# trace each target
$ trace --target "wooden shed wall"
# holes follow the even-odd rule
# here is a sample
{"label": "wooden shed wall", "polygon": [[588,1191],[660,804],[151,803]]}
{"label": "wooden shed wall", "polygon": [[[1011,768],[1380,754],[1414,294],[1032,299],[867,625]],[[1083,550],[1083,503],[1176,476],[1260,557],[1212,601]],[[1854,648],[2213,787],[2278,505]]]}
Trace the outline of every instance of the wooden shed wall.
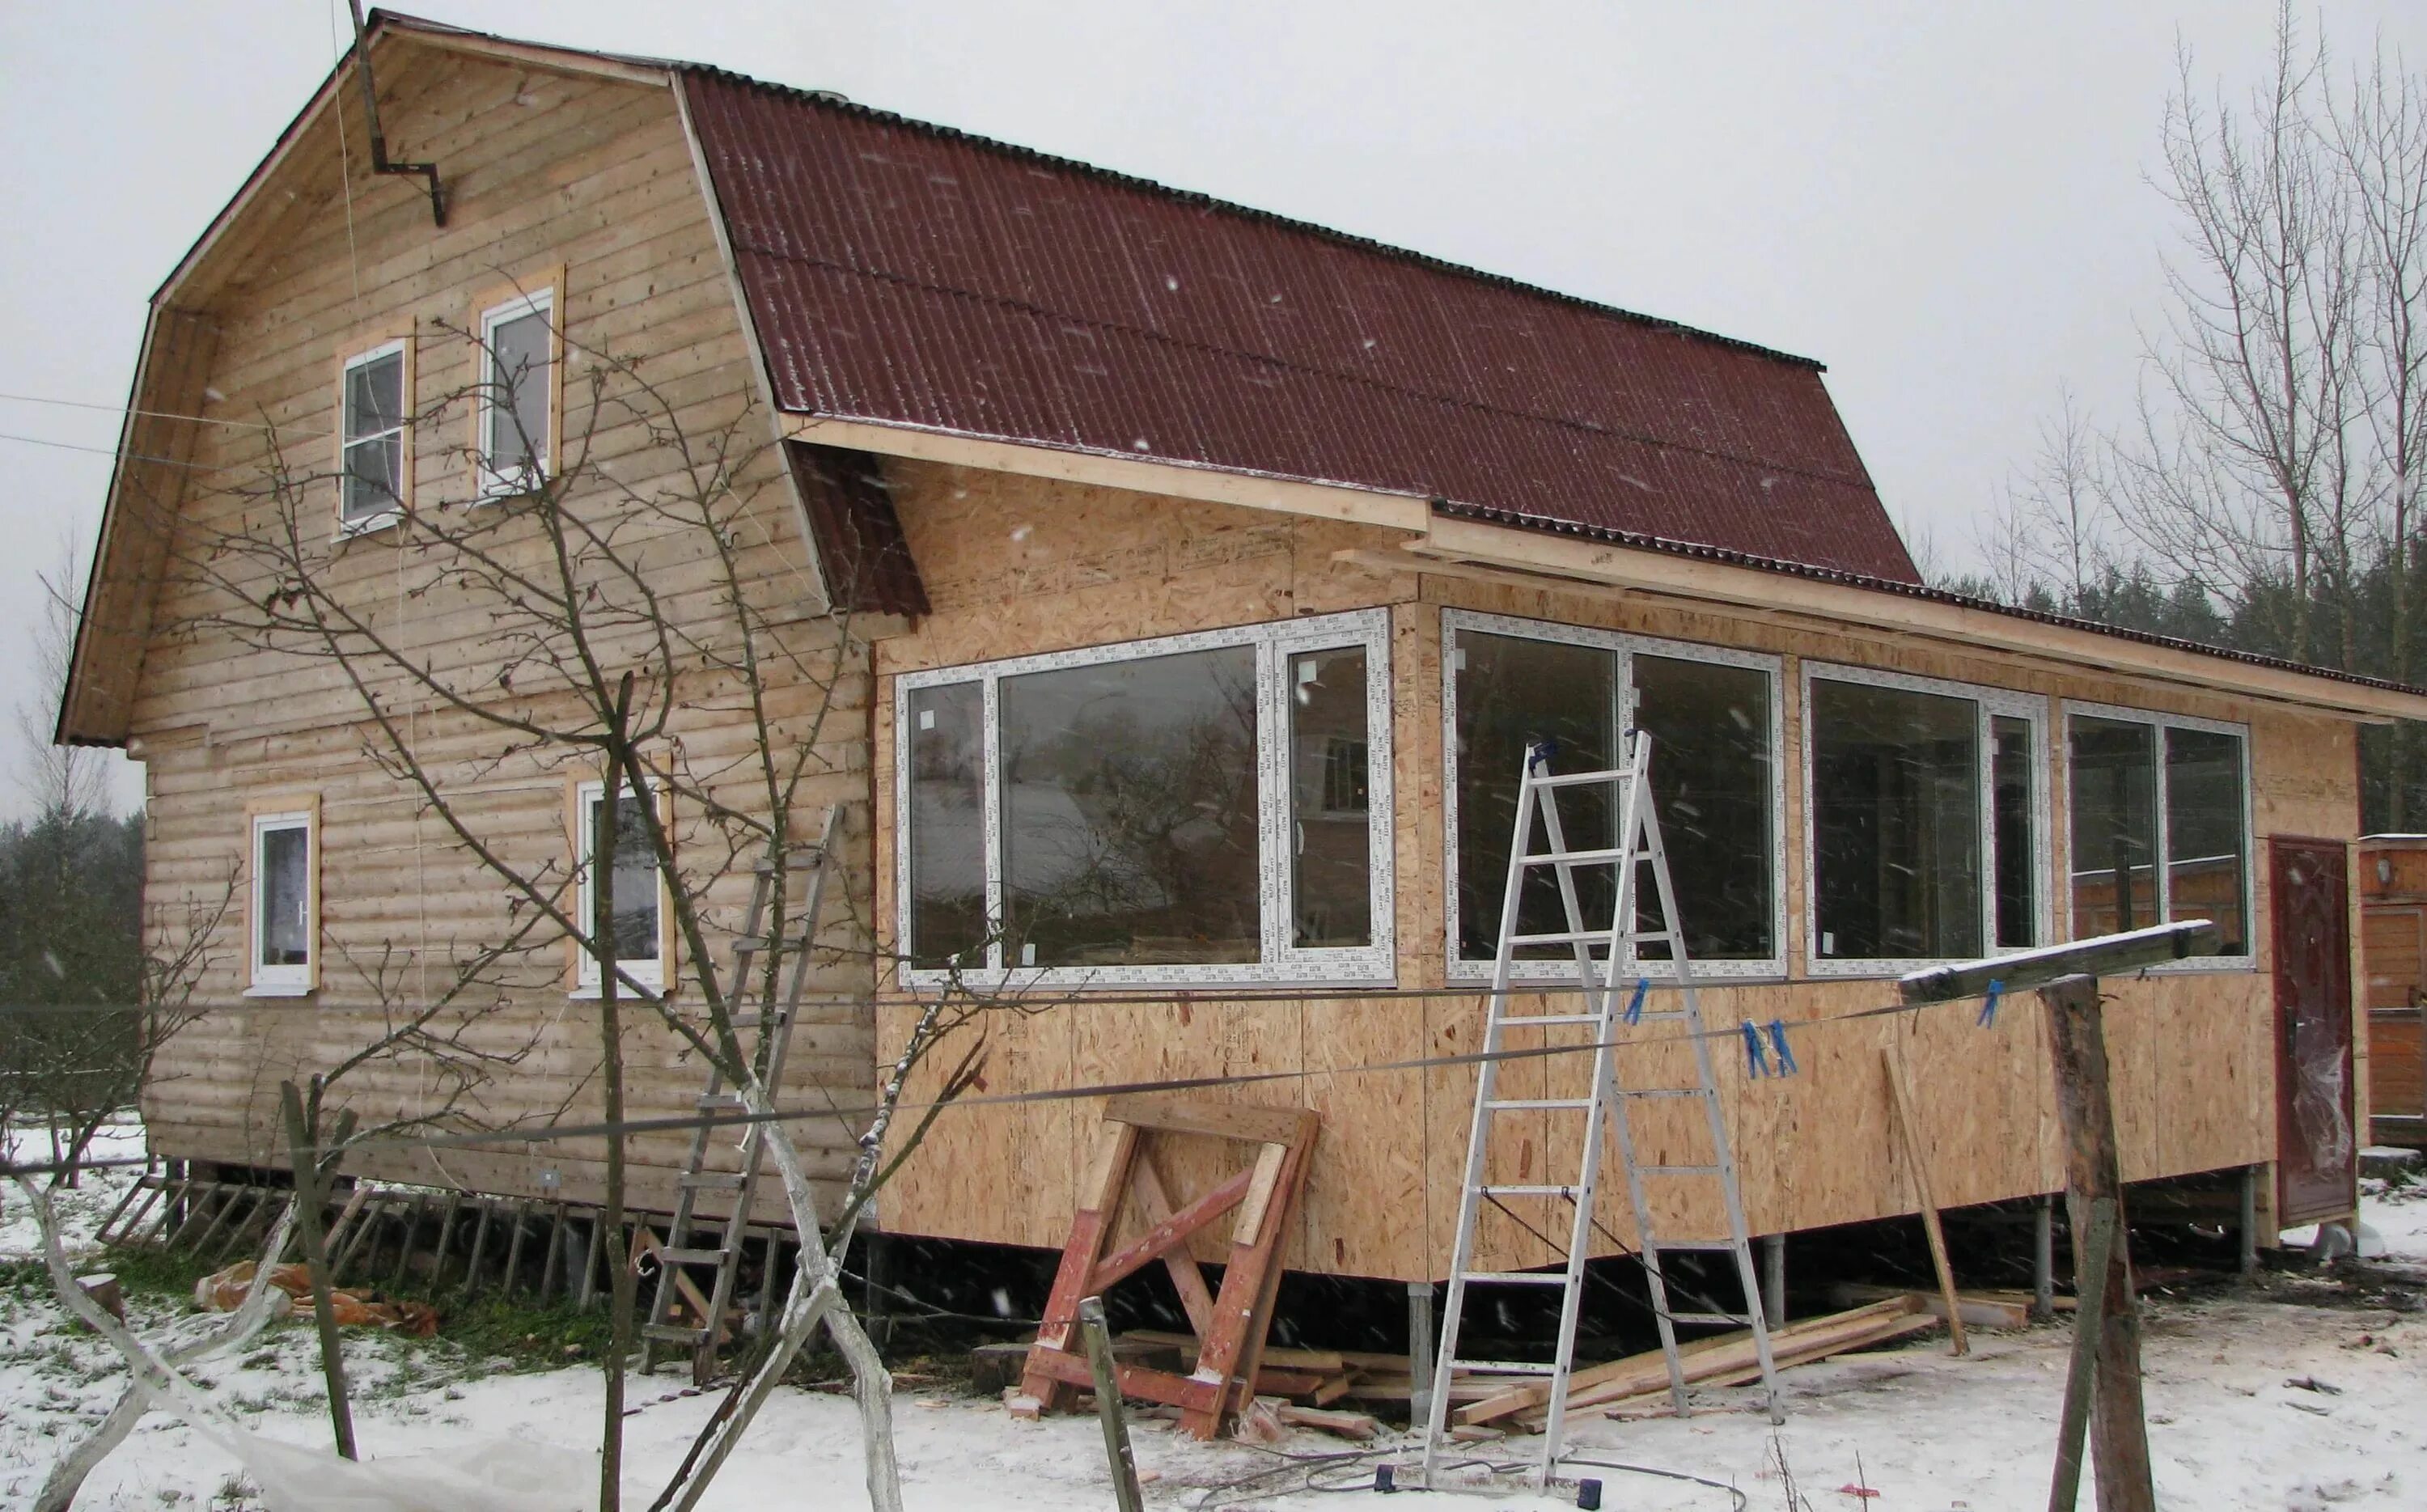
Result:
{"label": "wooden shed wall", "polygon": [[[561,277],[568,446],[641,495],[673,479],[673,458],[633,413],[592,406],[583,374],[597,352],[634,362],[696,442],[725,434],[765,447],[774,434],[670,91],[480,61],[407,46],[381,61],[389,140],[442,166],[450,199],[448,227],[434,230],[419,186],[366,174],[339,182],[334,123],[323,117],[227,237],[236,252],[203,266],[190,295],[217,343],[189,401],[220,417],[274,424],[293,467],[323,475],[334,463],[338,361],[382,337],[412,332],[420,406],[471,382],[473,349],[462,332],[501,287]],[[246,877],[247,811],[308,799],[320,814],[320,989],[309,999],[244,999],[242,900],[222,922],[201,999],[212,1011],[172,1044],[145,1099],[155,1143],[169,1155],[274,1162],[277,1082],[327,1066],[364,1042],[383,995],[415,1001],[446,984],[449,955],[498,939],[507,927],[506,894],[399,782],[369,762],[359,699],[331,665],[254,650],[206,625],[210,591],[173,567],[161,592],[133,716],[149,780],[147,902],[155,926],[172,935]],[[778,459],[771,447],[745,469],[744,573],[770,602],[799,608],[786,634],[812,672],[775,692],[786,737],[810,744],[823,772],[803,789],[794,824],[813,834],[829,804],[854,805],[842,885],[832,890],[823,939],[855,952],[822,968],[812,990],[864,995],[867,990],[866,648],[842,643],[823,609]],[[567,998],[568,948],[560,938],[517,966],[505,1010],[481,1024],[486,1044],[531,1050],[484,1087],[479,1109],[497,1121],[595,1117],[599,1051],[594,1005]],[[568,771],[495,760],[505,737],[424,699],[402,707],[417,756],[437,770],[486,840],[529,865],[569,862]],[[496,664],[488,616],[415,592],[430,580],[426,557],[389,529],[330,545],[325,579],[376,614],[383,631],[443,672]],[[595,1140],[425,1153],[366,1152],[350,1169],[495,1192],[595,1195],[602,1148]],[[864,1103],[873,1050],[870,1015],[859,1006],[813,1013],[792,1041],[791,1097]],[[180,502],[187,526],[231,518],[271,461],[262,430],[199,426],[195,473]],[[631,1116],[689,1114],[700,1080],[663,1026],[627,1011]],[[466,498],[469,420],[462,405],[411,433],[417,502]],[[375,1119],[426,1109],[435,1079],[406,1063],[354,1072],[343,1095]],[[694,675],[672,732],[694,764],[732,756],[748,739],[734,716],[695,707],[720,691]],[[657,586],[678,617],[714,615],[695,540],[676,535],[650,547]],[[636,1140],[633,1201],[665,1205],[687,1136]],[[801,1129],[814,1172],[830,1179],[848,1168],[855,1128]],[[722,921],[737,920],[748,886],[742,874],[710,896]],[[323,480],[310,497],[334,526],[334,486]]]}
{"label": "wooden shed wall", "polygon": [[[1288,1072],[1220,1096],[1316,1109],[1325,1119],[1287,1263],[1322,1272],[1424,1279],[1446,1264],[1472,1101],[1473,1068],[1358,1073],[1345,1068],[1472,1051],[1481,1037],[1480,997],[1444,991],[1441,610],[1454,607],[1779,653],[1785,658],[1786,835],[1801,834],[1798,660],[1818,659],[2250,723],[2256,967],[2116,982],[2109,1023],[2126,1176],[2134,1179],[2271,1161],[2274,1150],[2274,1071],[2265,835],[2354,836],[2357,819],[2354,729],[2330,718],[1922,642],[1815,628],[1637,596],[1370,569],[1382,531],[929,463],[894,463],[897,503],[935,601],[935,615],[877,647],[878,918],[891,927],[890,673],[1387,603],[1393,615],[1398,988],[1418,993],[1238,1002],[1211,987],[1166,1005],[1086,1000],[991,1024],[988,1093],[1140,1080]],[[1887,981],[1793,981],[1707,990],[1709,1022],[1786,1020],[1802,1067],[1793,1079],[1747,1081],[1740,1051],[1719,1055],[1720,1078],[1754,1230],[1790,1230],[1910,1212],[1914,1198],[1889,1125],[1879,1049],[1900,1042],[1910,1057],[1940,1201],[1963,1205],[2056,1190],[2063,1179],[2045,1048],[2035,1004],[2016,1001],[1982,1030],[1967,1007],[1826,1023],[1894,1000]],[[889,1229],[1037,1245],[1061,1244],[1099,1111],[1094,1101],[1055,1101],[949,1112],[879,1204]],[[1572,1159],[1558,1114],[1541,1113],[1531,1140],[1507,1143],[1507,1179],[1539,1180]],[[1511,1065],[1508,1097],[1581,1094],[1586,1058]],[[1486,1265],[1528,1265],[1550,1256],[1506,1222],[1487,1231]],[[1683,1117],[1643,1120],[1651,1148],[1684,1161],[1704,1142]],[[1800,976],[1803,872],[1797,842],[1787,870],[1789,974]],[[1634,1228],[1615,1182],[1604,1189],[1599,1218],[1622,1239]],[[2065,834],[2061,769],[2049,752],[2054,834]],[[907,1013],[880,1010],[879,1042],[894,1043]],[[1718,1213],[1676,1211],[1679,1226],[1715,1231]],[[1674,1045],[1629,1056],[1682,1057]]]}

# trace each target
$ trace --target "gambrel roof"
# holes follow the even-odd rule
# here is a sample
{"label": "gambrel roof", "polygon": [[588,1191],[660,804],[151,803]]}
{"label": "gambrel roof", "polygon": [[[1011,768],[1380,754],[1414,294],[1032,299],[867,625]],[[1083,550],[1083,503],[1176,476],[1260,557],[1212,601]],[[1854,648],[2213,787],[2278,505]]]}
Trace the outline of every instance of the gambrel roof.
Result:
{"label": "gambrel roof", "polygon": [[[869,453],[937,459],[1182,496],[1365,520],[1394,530],[1408,571],[1474,569],[1603,583],[2272,697],[2376,719],[2427,715],[2427,695],[2385,682],[1969,600],[1923,586],[1811,361],[1065,159],[702,66],[513,41],[373,11],[373,57],[426,49],[665,91],[682,123],[731,283],[831,601],[875,612],[922,613],[924,593]],[[282,229],[344,192],[336,109],[360,107],[349,61],[333,73],[155,296],[57,730],[72,743],[123,743],[214,337],[211,300],[288,255]],[[377,192],[419,195],[418,181],[388,181]]]}

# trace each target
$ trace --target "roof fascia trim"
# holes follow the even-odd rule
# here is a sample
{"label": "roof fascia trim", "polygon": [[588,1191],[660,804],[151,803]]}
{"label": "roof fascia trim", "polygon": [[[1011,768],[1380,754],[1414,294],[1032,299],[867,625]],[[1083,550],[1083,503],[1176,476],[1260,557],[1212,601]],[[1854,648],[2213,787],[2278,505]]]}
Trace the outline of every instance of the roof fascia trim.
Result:
{"label": "roof fascia trim", "polygon": [[1422,496],[1252,472],[1178,463],[861,419],[793,414],[784,415],[788,437],[819,445],[1122,490],[1376,526],[1421,535],[1431,523],[1431,501]]}
{"label": "roof fascia trim", "polygon": [[[774,377],[756,319],[756,313],[740,270],[722,199],[692,111],[690,93],[669,72],[668,78],[677,116],[726,280],[760,400],[769,415],[772,444],[779,450],[790,434],[788,418],[776,401]],[[800,483],[788,461],[777,468],[789,501],[796,536],[805,554],[811,579],[818,585],[824,613],[834,611],[834,593]]]}
{"label": "roof fascia trim", "polygon": [[1787,572],[1662,551],[1654,547],[1591,541],[1533,528],[1444,515],[1437,517],[1424,539],[1404,544],[1410,570],[1424,571],[1425,561],[1464,562],[1827,620],[1911,634],[1964,647],[2023,654],[2098,671],[2197,690],[2253,695],[2372,723],[2427,719],[2427,692],[2254,661],[2205,648],[2150,642],[2085,626],[2051,624],[1997,610],[1850,583],[1816,580]]}

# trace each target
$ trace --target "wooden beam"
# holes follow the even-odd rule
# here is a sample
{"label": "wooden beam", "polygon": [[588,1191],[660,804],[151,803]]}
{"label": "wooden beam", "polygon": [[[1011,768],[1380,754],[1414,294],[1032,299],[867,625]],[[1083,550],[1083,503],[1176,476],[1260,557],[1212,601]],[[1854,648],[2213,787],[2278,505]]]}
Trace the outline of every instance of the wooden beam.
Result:
{"label": "wooden beam", "polygon": [[863,419],[795,415],[787,415],[787,433],[796,439],[876,453],[1168,496],[1373,525],[1415,533],[1425,529],[1432,514],[1429,500],[1423,496],[967,434]]}
{"label": "wooden beam", "polygon": [[1953,1356],[1968,1355],[1968,1340],[1938,1210],[1930,1179],[1927,1151],[1915,1120],[1914,1100],[1900,1049],[1883,1047],[1881,1057],[1894,1119],[1900,1134],[1945,1307]]}
{"label": "wooden beam", "polygon": [[1263,1144],[1295,1146],[1311,1137],[1317,1115],[1307,1110],[1265,1107],[1249,1104],[1166,1100],[1150,1095],[1133,1094],[1109,1098],[1104,1116],[1108,1120],[1141,1129],[1202,1135]]}
{"label": "wooden beam", "polygon": [[[2142,1397],[2139,1319],[2130,1278],[2128,1238],[2096,979],[2078,975],[2050,984],[2038,991],[2047,1018],[2060,1113],[2067,1145],[2069,1214],[2076,1245],[2077,1290],[2086,1299],[2078,1328],[2094,1331],[2094,1389],[2090,1433],[2100,1512],[2154,1512],[2155,1499]],[[2113,1213],[2113,1239],[2102,1267],[2087,1244],[2103,1211]]]}
{"label": "wooden beam", "polygon": [[2189,920],[1913,972],[1899,979],[1901,1000],[1908,1004],[1926,1004],[1984,996],[1994,981],[2007,992],[2035,989],[2064,979],[2114,973],[2174,961],[2213,955],[2221,948],[2218,928],[2208,920]]}

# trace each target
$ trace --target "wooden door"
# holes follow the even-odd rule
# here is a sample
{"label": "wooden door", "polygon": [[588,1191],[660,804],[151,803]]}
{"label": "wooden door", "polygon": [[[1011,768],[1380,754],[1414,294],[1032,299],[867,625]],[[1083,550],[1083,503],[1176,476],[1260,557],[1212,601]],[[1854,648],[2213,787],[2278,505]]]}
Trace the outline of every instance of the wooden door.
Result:
{"label": "wooden door", "polygon": [[2289,1227],[2349,1213],[2356,1207],[2350,918],[2347,846],[2338,841],[2274,837],[2270,839],[2277,1031],[2278,1153],[2278,1223]]}

